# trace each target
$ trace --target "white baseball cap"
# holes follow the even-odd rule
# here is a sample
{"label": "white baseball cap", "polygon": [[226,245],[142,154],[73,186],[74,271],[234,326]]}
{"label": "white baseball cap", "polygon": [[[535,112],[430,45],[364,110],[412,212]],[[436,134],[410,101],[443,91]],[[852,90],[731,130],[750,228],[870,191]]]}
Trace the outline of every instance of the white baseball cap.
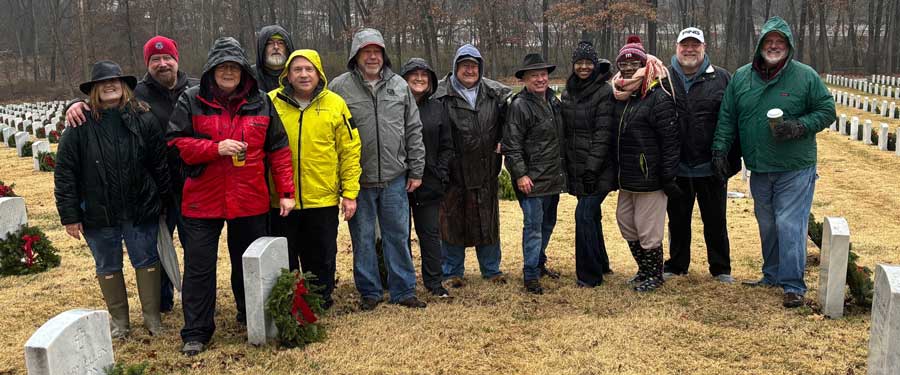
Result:
{"label": "white baseball cap", "polygon": [[705,43],[704,35],[702,31],[695,27],[689,27],[684,29],[680,32],[678,37],[675,43],[681,43],[685,39],[689,38],[693,38],[697,39],[701,43]]}

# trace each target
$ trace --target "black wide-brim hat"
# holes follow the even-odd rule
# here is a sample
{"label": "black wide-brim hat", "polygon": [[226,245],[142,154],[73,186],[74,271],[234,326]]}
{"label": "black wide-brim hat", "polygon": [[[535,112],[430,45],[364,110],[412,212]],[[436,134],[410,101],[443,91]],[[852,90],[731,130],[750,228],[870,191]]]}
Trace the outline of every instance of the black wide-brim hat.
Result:
{"label": "black wide-brim hat", "polygon": [[127,84],[132,91],[136,87],[137,81],[136,77],[123,74],[121,67],[114,62],[105,60],[96,62],[92,67],[91,80],[80,84],[79,87],[80,91],[89,96],[90,92],[94,84],[105,80],[117,78],[120,79]]}
{"label": "black wide-brim hat", "polygon": [[543,59],[542,55],[537,53],[531,53],[526,55],[523,61],[523,66],[515,72],[515,77],[521,80],[525,72],[532,70],[539,70],[546,69],[549,75],[555,70],[556,66],[552,64],[546,63]]}

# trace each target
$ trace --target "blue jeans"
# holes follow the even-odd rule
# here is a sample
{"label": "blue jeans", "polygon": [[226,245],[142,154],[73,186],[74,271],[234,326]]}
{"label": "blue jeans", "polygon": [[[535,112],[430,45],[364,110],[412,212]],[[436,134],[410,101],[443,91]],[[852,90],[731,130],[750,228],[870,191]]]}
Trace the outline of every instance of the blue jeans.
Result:
{"label": "blue jeans", "polygon": [[362,298],[383,300],[383,289],[379,273],[378,259],[375,249],[375,224],[377,218],[381,233],[390,302],[395,303],[415,296],[416,275],[408,244],[409,234],[409,209],[405,176],[401,176],[390,182],[384,188],[361,188],[357,200],[357,211],[349,222],[349,226],[353,248],[354,276],[355,285]]}
{"label": "blue jeans", "polygon": [[[501,248],[499,243],[494,244],[480,245],[475,246],[480,271],[483,278],[488,278],[503,274],[500,270],[501,254]],[[444,279],[451,277],[464,277],[464,268],[466,247],[452,244],[445,241],[441,241],[441,246],[444,253],[443,272]]]}
{"label": "blue jeans", "polygon": [[806,264],[806,245],[808,218],[810,211],[817,177],[816,167],[812,166],[801,170],[772,173],[755,173],[751,175],[750,186],[754,200],[754,210],[758,223],[762,247],[763,264],[762,269],[763,275],[762,282],[773,285],[780,285],[784,291],[804,295],[807,289],[803,278]]}
{"label": "blue jeans", "polygon": [[159,262],[157,246],[157,238],[159,227],[158,222],[154,222],[135,226],[130,222],[122,223],[117,226],[100,228],[84,229],[84,236],[94,258],[97,275],[104,275],[122,271],[123,265],[122,243],[124,239],[130,261],[135,269],[147,268]]}
{"label": "blue jeans", "polygon": [[526,197],[518,200],[523,213],[523,235],[522,239],[523,253],[523,276],[526,281],[540,279],[540,269],[546,265],[546,248],[548,244],[557,220],[557,207],[559,199],[559,194],[541,196],[539,197]]}

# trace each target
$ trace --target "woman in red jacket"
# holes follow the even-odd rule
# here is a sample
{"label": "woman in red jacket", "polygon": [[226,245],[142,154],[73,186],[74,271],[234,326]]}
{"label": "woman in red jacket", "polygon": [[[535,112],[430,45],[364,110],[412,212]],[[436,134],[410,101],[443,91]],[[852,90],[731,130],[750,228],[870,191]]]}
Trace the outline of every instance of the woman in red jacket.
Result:
{"label": "woman in red jacket", "polygon": [[285,216],[295,205],[290,148],[284,128],[267,95],[259,90],[244,51],[233,37],[218,38],[209,53],[200,84],[187,90],[182,94],[170,119],[167,135],[169,145],[177,148],[184,163],[184,172],[187,177],[183,189],[181,238],[183,243],[185,268],[182,293],[185,325],[181,332],[184,354],[191,356],[204,351],[215,329],[214,317],[216,298],[216,266],[219,238],[224,223],[228,223],[227,241],[231,263],[231,282],[237,308],[237,320],[242,323],[246,321],[243,289],[242,254],[253,241],[268,234],[267,215],[269,208],[269,193],[265,175],[264,161],[268,162],[280,200],[281,215]]}

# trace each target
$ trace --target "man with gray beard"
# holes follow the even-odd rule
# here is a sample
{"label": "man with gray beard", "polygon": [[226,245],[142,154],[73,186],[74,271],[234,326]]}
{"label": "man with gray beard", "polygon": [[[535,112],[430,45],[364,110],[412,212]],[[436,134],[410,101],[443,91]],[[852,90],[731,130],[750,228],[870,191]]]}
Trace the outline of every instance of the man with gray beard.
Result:
{"label": "man with gray beard", "polygon": [[286,30],[280,26],[276,25],[269,25],[261,28],[257,35],[257,61],[251,68],[254,70],[260,89],[266,92],[279,88],[279,82],[278,78],[283,70],[287,57],[295,50],[290,36]]}

